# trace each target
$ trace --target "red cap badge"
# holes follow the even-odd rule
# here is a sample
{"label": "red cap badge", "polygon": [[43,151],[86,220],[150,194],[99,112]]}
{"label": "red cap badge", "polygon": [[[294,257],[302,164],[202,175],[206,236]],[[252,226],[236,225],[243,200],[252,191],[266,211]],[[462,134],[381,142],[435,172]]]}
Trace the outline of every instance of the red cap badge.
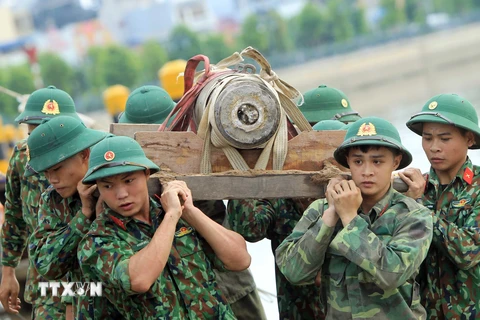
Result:
{"label": "red cap badge", "polygon": [[104,159],[107,161],[112,161],[115,157],[115,153],[112,151],[107,151],[104,155]]}

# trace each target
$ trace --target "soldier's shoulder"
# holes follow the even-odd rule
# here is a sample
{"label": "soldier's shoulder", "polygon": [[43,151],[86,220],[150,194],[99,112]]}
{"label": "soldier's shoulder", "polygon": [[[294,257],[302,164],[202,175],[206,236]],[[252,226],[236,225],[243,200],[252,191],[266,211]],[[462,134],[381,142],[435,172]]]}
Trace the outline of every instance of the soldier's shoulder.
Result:
{"label": "soldier's shoulder", "polygon": [[395,194],[394,199],[392,204],[399,204],[399,203],[406,207],[407,211],[405,212],[411,212],[417,210],[428,212],[429,212],[429,209],[428,209],[414,199],[410,197],[396,191],[395,190]]}
{"label": "soldier's shoulder", "polygon": [[[111,235],[115,233],[114,229],[116,228],[115,226],[117,225],[108,212],[109,211],[103,211],[94,221],[91,226],[88,232],[88,235],[93,237],[100,236],[104,236]],[[121,222],[117,222],[120,223],[121,225]]]}
{"label": "soldier's shoulder", "polygon": [[480,166],[476,165],[473,165],[474,180],[480,180]]}
{"label": "soldier's shoulder", "polygon": [[41,195],[43,199],[48,201],[49,200],[53,197],[54,197],[55,193],[55,188],[51,185],[49,185],[43,192]]}
{"label": "soldier's shoulder", "polygon": [[14,147],[14,152],[26,151],[27,149],[27,139],[23,139],[17,142],[16,143]]}

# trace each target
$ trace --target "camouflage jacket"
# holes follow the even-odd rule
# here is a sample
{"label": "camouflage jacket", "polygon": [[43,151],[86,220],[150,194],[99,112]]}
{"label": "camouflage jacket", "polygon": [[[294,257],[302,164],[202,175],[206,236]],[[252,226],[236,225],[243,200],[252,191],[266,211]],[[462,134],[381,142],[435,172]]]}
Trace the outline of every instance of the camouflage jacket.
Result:
{"label": "camouflage jacket", "polygon": [[449,185],[442,189],[435,171],[431,169],[428,176],[423,202],[425,206],[433,211],[433,236],[432,245],[424,264],[420,278],[423,289],[422,294],[423,301],[430,319],[480,319],[480,167],[474,165],[468,159]]}
{"label": "camouflage jacket", "polygon": [[[81,211],[81,201],[78,194],[68,198],[63,198],[50,186],[42,195],[38,213],[38,225],[32,236],[29,248],[30,254],[39,273],[49,280],[59,280],[66,276],[70,282],[85,282],[85,278],[81,272],[77,258],[77,248],[80,241],[87,232],[92,223]],[[99,297],[77,296],[73,298],[74,313],[77,319],[94,319],[115,318],[113,310],[106,299]],[[64,301],[69,302],[68,296]]]}
{"label": "camouflage jacket", "polygon": [[[229,271],[224,272],[214,269],[217,278],[217,282],[221,291],[226,298],[229,304],[233,304],[243,298],[256,289],[256,285],[252,274],[249,269],[237,272]],[[218,200],[216,201],[202,200],[200,201],[194,201],[194,205],[214,221],[222,225],[224,224],[226,216],[226,208],[223,200]],[[252,316],[259,313],[257,310],[251,310]]]}
{"label": "camouflage jacket", "polygon": [[151,225],[135,219],[121,216],[108,208],[96,219],[87,235],[81,242],[78,255],[82,270],[86,277],[94,281],[100,280],[103,284],[103,295],[108,298],[124,317],[131,319],[235,319],[231,309],[218,289],[213,269],[214,265],[225,270],[223,265],[203,238],[198,235],[194,229],[181,220],[177,224],[171,252],[162,274],[146,293],[140,294],[132,290],[129,273],[129,261],[132,256],[146,246],[151,240],[156,230],[162,222],[164,213],[160,206],[151,200],[150,207]]}
{"label": "camouflage jacket", "polygon": [[[267,238],[271,240],[272,251],[274,252],[281,242],[291,233],[301,216],[301,211],[296,202],[291,199],[279,199],[275,200],[229,200],[227,212],[229,227],[243,236],[247,241],[254,242]],[[275,270],[277,293],[277,298],[279,313],[279,319],[307,319],[324,319],[323,309],[320,298],[320,290],[316,285],[296,286],[288,282],[275,264]]]}
{"label": "camouflage jacket", "polygon": [[322,214],[328,205],[324,199],[316,201],[310,205],[293,231],[276,250],[276,261],[282,272],[291,282],[299,284],[308,284],[313,282],[318,272],[322,272],[321,287],[325,306],[327,319],[425,319],[425,311],[420,303],[419,288],[415,280],[419,268],[427,253],[432,237],[432,218],[429,210],[407,197],[391,189],[367,214],[359,210],[358,215],[344,228],[340,222],[333,228],[322,223]]}
{"label": "camouflage jacket", "polygon": [[[6,201],[5,206],[5,221],[2,227],[1,245],[2,251],[2,265],[14,268],[18,266],[27,245],[28,239],[35,229],[37,225],[37,216],[38,206],[41,194],[48,186],[48,181],[43,174],[38,174],[28,178],[24,178],[25,168],[28,160],[26,139],[17,142],[9,162],[5,192]],[[33,264],[33,260],[29,258],[29,267],[26,281],[25,296],[25,301],[32,303],[38,303],[45,304],[47,298],[41,298],[39,292],[38,283],[46,280],[39,275]]]}

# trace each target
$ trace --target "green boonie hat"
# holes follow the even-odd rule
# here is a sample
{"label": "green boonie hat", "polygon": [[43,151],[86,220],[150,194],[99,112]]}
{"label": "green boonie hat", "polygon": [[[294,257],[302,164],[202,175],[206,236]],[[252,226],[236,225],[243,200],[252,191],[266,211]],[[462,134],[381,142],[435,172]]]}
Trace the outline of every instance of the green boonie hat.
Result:
{"label": "green boonie hat", "polygon": [[312,128],[317,131],[324,130],[346,130],[347,125],[344,123],[340,121],[336,120],[322,120],[315,124]]}
{"label": "green boonie hat", "polygon": [[480,129],[478,125],[478,117],[475,109],[469,101],[456,94],[441,94],[433,97],[425,103],[420,113],[414,114],[406,124],[408,128],[417,134],[422,136],[423,123],[428,122],[448,124],[473,132],[475,136],[475,143],[469,149],[480,149]]}
{"label": "green boonie hat", "polygon": [[304,115],[308,122],[312,123],[324,120],[338,120],[345,123],[355,121],[361,118],[359,114],[351,108],[351,105],[346,95],[341,91],[337,89],[329,87],[325,85],[320,85],[319,87],[306,92],[304,95],[304,103],[299,108]]}
{"label": "green boonie hat", "polygon": [[349,167],[346,160],[346,150],[350,147],[354,147],[364,145],[381,146],[388,147],[400,150],[402,154],[402,159],[398,168],[396,169],[400,169],[404,168],[410,164],[412,160],[412,155],[402,144],[398,131],[391,123],[383,119],[376,117],[367,117],[361,119],[350,125],[345,136],[343,143],[335,150],[334,155],[335,160],[344,167]]}
{"label": "green boonie hat", "polygon": [[119,123],[159,124],[162,124],[176,104],[165,90],[157,86],[149,85],[135,89],[128,98],[124,112],[119,119]]}
{"label": "green boonie hat", "polygon": [[154,173],[160,170],[157,165],[147,158],[143,150],[137,141],[129,137],[123,136],[113,136],[108,137],[93,147],[91,153],[89,161],[89,168],[83,180],[84,185],[94,183],[98,179],[120,174],[143,170],[150,169],[150,173]]}
{"label": "green boonie hat", "polygon": [[26,103],[24,111],[14,120],[19,123],[24,123],[37,125],[41,123],[43,119],[50,118],[61,115],[73,117],[80,120],[79,116],[77,115],[75,105],[73,100],[69,94],[62,90],[58,89],[54,86],[47,86],[49,87],[34,91],[29,97]]}
{"label": "green boonie hat", "polygon": [[[59,116],[51,119],[47,119],[34,130],[27,139],[28,153],[29,160],[28,164],[35,172],[42,172],[59,163],[90,147],[106,137],[107,133],[87,128],[84,123],[75,118],[66,116]],[[24,176],[30,176],[35,173],[27,170]]]}

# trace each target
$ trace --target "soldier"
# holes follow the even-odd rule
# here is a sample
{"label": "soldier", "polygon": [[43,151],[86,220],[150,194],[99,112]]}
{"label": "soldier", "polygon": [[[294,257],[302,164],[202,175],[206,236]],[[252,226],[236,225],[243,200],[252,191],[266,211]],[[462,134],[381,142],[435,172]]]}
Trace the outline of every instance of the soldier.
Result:
{"label": "soldier", "polygon": [[143,86],[136,89],[130,94],[126,103],[125,112],[120,115],[119,119],[119,123],[159,124],[162,124],[171,111],[175,107],[175,103],[165,90],[157,86],[149,85],[147,86]]}
{"label": "soldier", "polygon": [[[251,273],[248,269],[240,272],[222,272],[214,270],[218,280],[218,284],[221,291],[225,296],[235,315],[238,320],[258,320],[267,319]],[[145,86],[134,90],[128,99],[125,112],[120,117],[119,123],[151,123],[162,124],[175,105],[175,103],[170,97],[166,91],[159,87],[155,86]],[[195,201],[194,205],[216,222],[221,224],[225,221],[226,209],[223,201]]]}
{"label": "soldier", "polygon": [[300,285],[313,283],[320,272],[322,297],[326,310],[326,319],[419,319],[425,316],[425,310],[420,303],[418,284],[414,281],[419,268],[427,253],[432,237],[432,218],[430,212],[412,199],[393,190],[390,179],[393,171],[407,166],[412,160],[411,154],[402,146],[398,132],[394,126],[385,120],[373,116],[355,122],[347,131],[344,141],[333,154],[337,162],[351,170],[352,180],[332,179],[327,186],[326,199],[317,200],[310,205],[292,232],[276,250],[276,261],[281,271],[291,283]]}
{"label": "soldier", "polygon": [[[228,225],[235,231],[243,235],[247,241],[256,242],[266,238],[271,240],[272,251],[274,252],[278,246],[292,231],[312,199],[263,199],[255,200],[250,199],[246,200],[229,200],[227,212]],[[344,116],[343,120],[347,122],[361,118],[351,108],[347,98],[341,91],[323,86],[305,93],[305,103],[299,108],[315,130],[344,130],[346,126],[342,121],[330,119],[336,115],[346,110],[349,114]],[[278,310],[279,310],[279,319],[283,320],[298,319],[324,319],[319,289],[316,285],[301,286],[291,285],[275,265],[275,270]]]}
{"label": "soldier", "polygon": [[347,124],[355,121],[361,118],[358,112],[354,111],[352,108],[348,98],[342,91],[325,85],[320,85],[319,87],[308,91],[304,94],[304,103],[299,107],[305,117],[312,126],[318,122],[324,120],[337,120]]}
{"label": "soldier", "polygon": [[422,136],[422,146],[431,166],[426,179],[419,173],[414,176],[403,177],[405,182],[410,186],[411,197],[420,198],[433,215],[433,241],[420,274],[422,302],[427,310],[427,319],[478,319],[480,315],[480,213],[480,199],[479,195],[480,167],[473,165],[467,154],[469,149],[480,149],[480,131],[477,114],[471,103],[462,97],[455,94],[440,94],[427,101],[420,112],[412,116],[406,125],[414,132]]}
{"label": "soldier", "polygon": [[[20,305],[16,303],[19,292],[19,284],[15,275],[15,269],[18,265],[28,242],[28,238],[33,232],[37,225],[37,214],[40,195],[48,186],[48,182],[44,175],[35,173],[30,177],[24,177],[28,157],[27,140],[23,139],[17,143],[10,159],[7,174],[5,213],[5,222],[2,228],[1,246],[3,250],[2,255],[2,281],[0,287],[0,300],[7,312],[18,313]],[[65,91],[50,86],[33,92],[29,97],[24,110],[15,120],[19,123],[27,123],[29,135],[40,123],[43,119],[55,117],[59,115],[69,116],[78,119],[73,100]],[[38,283],[47,280],[40,276],[34,266],[32,257],[29,257],[24,300],[32,305],[32,318],[37,319],[65,319],[65,307],[58,297],[41,297]]]}
{"label": "soldier", "polygon": [[[80,240],[86,233],[95,217],[96,198],[92,195],[96,187],[88,187],[82,184],[81,180],[87,171],[90,152],[89,148],[104,138],[106,133],[88,128],[79,120],[71,117],[59,116],[43,123],[32,132],[27,141],[30,159],[28,163],[35,172],[43,172],[50,184],[47,190],[43,193],[39,203],[38,214],[38,224],[30,239],[29,251],[38,272],[48,280],[56,280],[61,279],[67,275],[70,282],[78,282],[83,280],[76,255],[77,246]],[[87,297],[73,297],[73,312],[76,318],[85,319],[112,319],[117,317],[107,309],[105,299]],[[26,172],[26,176],[32,173]]]}
{"label": "soldier", "polygon": [[130,137],[112,136],[93,147],[88,171],[83,182],[89,185],[95,183],[105,204],[105,209],[96,220],[85,238],[81,241],[78,256],[82,270],[86,276],[100,280],[104,284],[103,293],[126,318],[133,319],[235,319],[234,315],[218,289],[212,267],[235,271],[247,269],[251,261],[244,239],[236,233],[226,229],[209,218],[193,204],[191,192],[183,181],[174,181],[167,184],[161,195],[161,206],[149,198],[147,184],[150,174],[159,171],[158,167],[146,157],[140,145]]}

